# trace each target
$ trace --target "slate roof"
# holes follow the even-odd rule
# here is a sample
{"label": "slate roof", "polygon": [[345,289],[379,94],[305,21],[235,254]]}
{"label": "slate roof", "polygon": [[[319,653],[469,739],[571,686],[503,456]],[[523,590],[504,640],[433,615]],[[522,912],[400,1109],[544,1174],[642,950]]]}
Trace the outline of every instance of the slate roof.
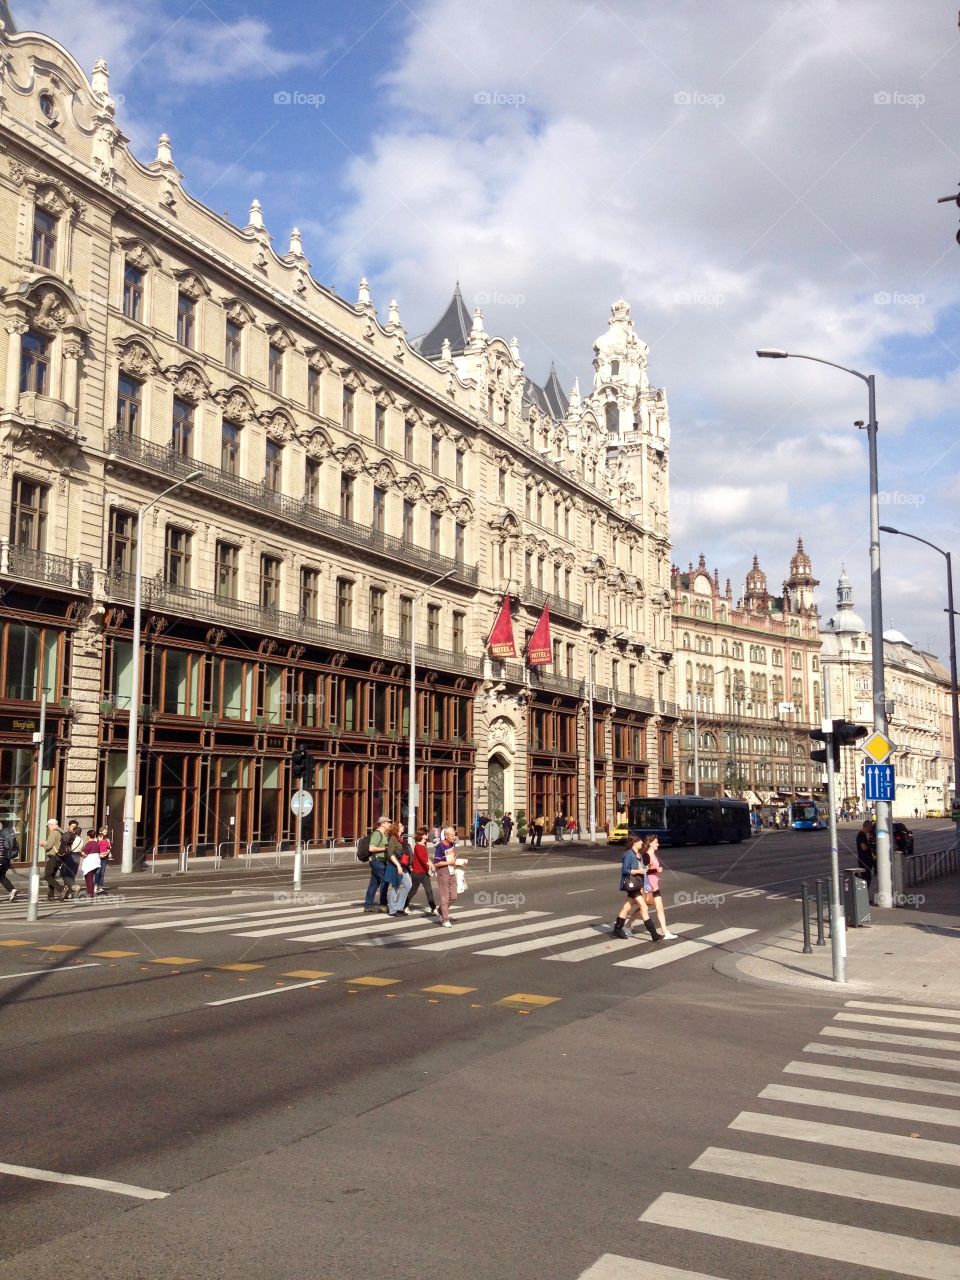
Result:
{"label": "slate roof", "polygon": [[434,360],[440,358],[444,339],[449,339],[452,355],[462,354],[468,342],[472,327],[472,319],[464,303],[458,280],[450,302],[442,316],[430,330],[412,343],[415,350],[428,359]]}
{"label": "slate roof", "polygon": [[13,34],[17,33],[17,28],[10,9],[9,3],[5,0],[0,0],[0,19],[3,23],[7,32]]}

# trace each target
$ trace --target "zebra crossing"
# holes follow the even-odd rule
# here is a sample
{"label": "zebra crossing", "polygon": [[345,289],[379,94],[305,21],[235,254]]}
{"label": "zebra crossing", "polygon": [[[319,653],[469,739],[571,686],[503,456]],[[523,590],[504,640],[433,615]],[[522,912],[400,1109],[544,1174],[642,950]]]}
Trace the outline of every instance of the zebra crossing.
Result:
{"label": "zebra crossing", "polygon": [[437,919],[423,912],[392,920],[380,914],[358,915],[359,903],[337,903],[294,905],[262,904],[255,908],[197,916],[129,921],[126,927],[140,936],[166,930],[192,935],[225,934],[244,940],[276,939],[299,943],[406,949],[431,953],[466,951],[495,958],[540,954],[541,959],[571,963],[606,959],[616,968],[639,969],[655,968],[734,942],[755,932],[749,928],[729,928],[713,932],[702,922],[670,922],[673,933],[684,936],[683,941],[667,941],[654,947],[645,931],[625,940],[610,937],[610,919],[585,912],[567,914],[535,909],[516,910],[494,905],[459,906],[453,911],[454,930],[440,931]]}
{"label": "zebra crossing", "polygon": [[[701,1258],[704,1237],[716,1241],[717,1270],[707,1273],[636,1258],[604,1253],[578,1280],[733,1280],[784,1269],[776,1253],[758,1257],[758,1248],[808,1256],[811,1268],[836,1280],[854,1280],[866,1268],[924,1280],[955,1280],[960,1274],[960,1229],[950,1223],[960,1218],[960,1141],[946,1141],[960,1126],[960,1107],[911,1100],[930,1096],[950,1101],[960,1094],[960,1028],[960,1010],[869,1000],[849,1000],[812,1042],[802,1048],[803,1057],[784,1066],[784,1075],[807,1077],[810,1088],[772,1082],[757,1095],[765,1109],[741,1111],[729,1125],[729,1145],[707,1147],[689,1168],[710,1178],[710,1196],[664,1190],[638,1219],[657,1228],[655,1240],[677,1247],[693,1233]],[[823,1197],[823,1218],[739,1203],[735,1190],[746,1182]],[[873,1204],[916,1213],[916,1235],[863,1227],[858,1203]],[[835,1064],[838,1056],[854,1061],[912,1067],[909,1075]],[[818,1087],[819,1082],[849,1084],[849,1093]],[[937,1030],[937,1036],[913,1036],[916,1028]],[[863,1155],[875,1157],[875,1168],[865,1169]],[[898,1159],[911,1164],[894,1175]],[[885,1096],[889,1090],[901,1094],[899,1101]],[[782,1144],[773,1154],[771,1139]],[[910,1053],[907,1048],[938,1052]]]}

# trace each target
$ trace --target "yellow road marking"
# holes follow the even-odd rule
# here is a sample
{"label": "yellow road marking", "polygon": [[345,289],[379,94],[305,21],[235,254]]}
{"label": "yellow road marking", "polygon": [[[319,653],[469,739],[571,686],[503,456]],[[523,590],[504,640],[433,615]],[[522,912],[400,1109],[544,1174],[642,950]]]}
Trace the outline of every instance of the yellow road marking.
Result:
{"label": "yellow road marking", "polygon": [[169,956],[152,960],[150,963],[155,964],[162,964],[175,965],[200,963],[199,959],[176,956]]}
{"label": "yellow road marking", "polygon": [[302,970],[290,971],[282,974],[283,977],[305,979],[317,979],[329,976],[333,976],[331,971],[319,971],[303,969]]}
{"label": "yellow road marking", "polygon": [[517,1008],[524,1006],[543,1007],[558,1002],[560,998],[526,993],[515,993],[496,1002],[498,1005]]}
{"label": "yellow road marking", "polygon": [[219,970],[242,972],[252,971],[262,969],[265,965],[250,963],[233,963],[231,964],[218,965],[214,967]]}
{"label": "yellow road marking", "polygon": [[350,985],[361,986],[383,987],[399,983],[401,979],[387,978],[376,976],[369,976],[344,981],[348,981]]}
{"label": "yellow road marking", "polygon": [[130,951],[118,950],[112,950],[92,954],[100,958],[108,958],[112,959],[119,958],[125,958],[137,956],[139,953]]}
{"label": "yellow road marking", "polygon": [[477,988],[451,985],[440,984],[421,989],[425,992],[443,995],[459,996],[474,992]]}
{"label": "yellow road marking", "polygon": [[14,939],[12,940],[6,940],[0,941],[0,946],[5,947],[30,946],[32,943],[26,940],[20,940]]}
{"label": "yellow road marking", "polygon": [[51,952],[70,952],[80,950],[79,946],[68,944],[55,944],[38,948],[42,951]]}

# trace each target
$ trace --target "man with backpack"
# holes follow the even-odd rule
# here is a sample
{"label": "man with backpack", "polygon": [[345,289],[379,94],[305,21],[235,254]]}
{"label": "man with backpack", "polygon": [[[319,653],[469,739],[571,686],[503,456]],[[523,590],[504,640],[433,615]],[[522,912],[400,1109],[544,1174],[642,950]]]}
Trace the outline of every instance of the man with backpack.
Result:
{"label": "man with backpack", "polygon": [[[367,849],[371,874],[364,901],[364,912],[386,911],[386,890],[385,877],[387,865],[387,848],[389,840],[388,832],[391,825],[391,818],[381,815],[374,829],[367,838]],[[358,845],[358,858],[361,854],[361,849]],[[379,894],[379,904],[375,903]]]}
{"label": "man with backpack", "polygon": [[8,893],[8,899],[11,903],[17,899],[18,891],[9,879],[8,872],[12,861],[19,857],[19,846],[13,822],[5,819],[0,835],[0,884]]}

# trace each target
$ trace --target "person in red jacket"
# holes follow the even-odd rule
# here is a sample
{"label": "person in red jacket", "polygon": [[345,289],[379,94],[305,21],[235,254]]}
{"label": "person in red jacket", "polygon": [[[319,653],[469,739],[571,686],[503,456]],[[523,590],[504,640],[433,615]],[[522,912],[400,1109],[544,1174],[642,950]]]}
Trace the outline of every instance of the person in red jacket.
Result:
{"label": "person in red jacket", "polygon": [[427,842],[428,834],[428,827],[422,826],[417,831],[413,851],[412,864],[410,868],[412,887],[404,904],[408,906],[422,884],[429,904],[429,914],[435,914],[437,909],[430,877],[430,862]]}

